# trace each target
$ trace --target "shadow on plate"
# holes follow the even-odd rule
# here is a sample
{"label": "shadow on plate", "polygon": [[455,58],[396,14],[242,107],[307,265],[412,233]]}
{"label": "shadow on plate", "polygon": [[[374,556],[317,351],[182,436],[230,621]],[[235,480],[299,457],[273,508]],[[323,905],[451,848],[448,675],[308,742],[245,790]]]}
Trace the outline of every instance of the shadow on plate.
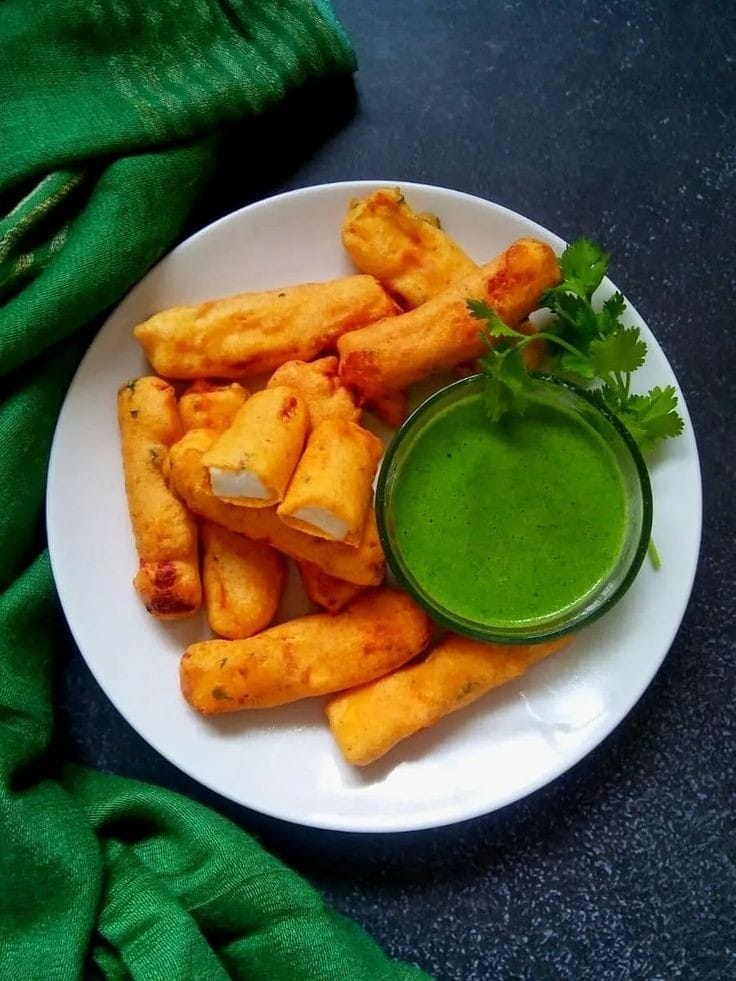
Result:
{"label": "shadow on plate", "polygon": [[[568,727],[551,716],[546,719],[531,709],[532,697],[539,698],[548,686],[547,680],[550,676],[546,662],[534,667],[528,675],[489,693],[460,712],[448,716],[432,727],[418,732],[396,746],[380,759],[365,767],[353,768],[354,784],[368,786],[383,782],[399,766],[421,760],[449,745],[461,745],[465,733],[472,728],[478,729],[484,722],[488,741],[493,741],[495,728],[500,725],[505,737],[526,730],[530,718],[555,748],[556,743],[553,737],[557,729]],[[554,668],[558,686],[562,688],[568,675],[574,675],[579,665],[581,653],[579,648],[573,646],[556,655]],[[513,718],[520,699],[526,711],[523,721]],[[597,714],[584,719],[585,724],[597,718]]]}
{"label": "shadow on plate", "polygon": [[240,738],[246,732],[281,730],[287,729],[295,732],[325,726],[323,703],[322,699],[310,699],[282,706],[275,709],[257,709],[240,712],[228,713],[218,716],[209,716],[202,719],[203,723],[217,731],[219,736]]}
{"label": "shadow on plate", "polygon": [[[402,765],[420,761],[445,746],[462,741],[464,732],[477,725],[484,719],[488,722],[488,738],[493,739],[492,723],[494,715],[512,707],[520,697],[518,689],[493,691],[460,713],[449,715],[430,728],[422,730],[398,744],[379,760],[367,766],[351,768],[355,775],[354,782],[366,786],[379,783],[388,778],[394,770]],[[504,734],[509,734],[508,720],[504,719]]]}

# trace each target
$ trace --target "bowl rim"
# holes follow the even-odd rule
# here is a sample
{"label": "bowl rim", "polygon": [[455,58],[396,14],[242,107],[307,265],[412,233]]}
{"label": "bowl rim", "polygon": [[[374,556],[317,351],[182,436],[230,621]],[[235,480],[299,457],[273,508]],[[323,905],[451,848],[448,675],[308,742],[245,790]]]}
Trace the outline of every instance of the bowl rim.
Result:
{"label": "bowl rim", "polygon": [[460,388],[476,385],[486,377],[480,372],[454,381],[432,393],[413,410],[393,436],[381,462],[376,485],[375,506],[378,533],[387,562],[397,581],[435,622],[459,634],[484,642],[524,645],[546,642],[580,630],[599,619],[621,600],[636,579],[649,547],[653,517],[653,498],[648,468],[640,448],[627,428],[614,413],[594,397],[594,393],[567,379],[534,370],[529,375],[538,382],[550,384],[569,391],[581,398],[617,432],[632,457],[641,493],[642,519],[639,537],[631,562],[619,584],[601,604],[582,616],[549,628],[539,625],[527,631],[517,629],[513,632],[504,629],[471,624],[442,610],[406,576],[390,537],[387,522],[388,503],[386,489],[393,461],[404,440],[432,407]]}

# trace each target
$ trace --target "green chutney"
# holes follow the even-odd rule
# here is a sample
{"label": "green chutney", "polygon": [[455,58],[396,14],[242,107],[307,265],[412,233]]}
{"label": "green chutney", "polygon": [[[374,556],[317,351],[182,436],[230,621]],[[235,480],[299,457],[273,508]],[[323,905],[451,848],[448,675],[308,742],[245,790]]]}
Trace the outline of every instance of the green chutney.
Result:
{"label": "green chutney", "polygon": [[417,435],[398,471],[393,494],[393,517],[398,549],[405,565],[429,597],[452,613],[479,623],[506,626],[546,620],[578,603],[609,575],[624,544],[628,502],[623,477],[613,453],[601,435],[581,417],[564,408],[532,400],[524,414],[491,424],[479,393],[461,398],[437,413]]}

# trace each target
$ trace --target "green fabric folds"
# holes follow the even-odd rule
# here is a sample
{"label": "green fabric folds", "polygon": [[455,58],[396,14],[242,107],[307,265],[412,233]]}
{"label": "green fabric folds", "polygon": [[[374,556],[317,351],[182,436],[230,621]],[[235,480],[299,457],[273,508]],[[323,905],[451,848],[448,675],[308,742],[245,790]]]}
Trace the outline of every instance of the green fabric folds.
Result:
{"label": "green fabric folds", "polygon": [[308,78],[355,69],[351,47],[325,0],[20,0],[4,0],[0,5],[0,484],[0,797],[0,977],[12,979],[88,977],[174,979],[419,979],[422,971],[390,961],[357,926],[325,908],[315,891],[232,824],[200,805],[162,789],[50,762],[54,734],[52,675],[63,633],[43,538],[42,520],[45,474],[55,421],[70,379],[90,336],[89,324],[126,291],[173,242],[214,169],[218,126],[261,111]]}

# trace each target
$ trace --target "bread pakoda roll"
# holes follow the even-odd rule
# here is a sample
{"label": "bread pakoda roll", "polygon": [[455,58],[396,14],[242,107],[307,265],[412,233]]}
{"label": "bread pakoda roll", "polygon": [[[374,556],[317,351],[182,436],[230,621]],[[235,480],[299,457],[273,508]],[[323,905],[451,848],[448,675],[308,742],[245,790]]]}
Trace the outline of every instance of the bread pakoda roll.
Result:
{"label": "bread pakoda roll", "polygon": [[285,524],[311,535],[356,546],[360,543],[366,516],[372,500],[372,486],[378,463],[383,453],[383,445],[380,439],[355,423],[339,419],[327,419],[312,431],[283,501],[276,512]]}
{"label": "bread pakoda roll", "polygon": [[166,381],[153,377],[142,377],[129,382],[119,390],[117,404],[126,492],[140,568],[134,579],[134,585],[149,612],[158,619],[178,619],[191,615],[201,605],[201,585],[199,571],[196,522],[184,504],[167,485],[162,469],[169,447],[182,435],[175,391]]}
{"label": "bread pakoda roll", "polygon": [[219,378],[241,378],[270,372],[288,360],[297,359],[308,361],[333,348],[338,337],[346,332],[395,314],[398,308],[379,283],[372,276],[356,275],[321,283],[310,283],[262,292],[241,294],[192,306],[175,307],[158,313],[136,327],[134,333],[157,373],[172,379]]}
{"label": "bread pakoda roll", "polygon": [[326,573],[319,567],[310,562],[298,561],[297,568],[303,585],[309,599],[314,603],[322,607],[332,614],[337,613],[364,591],[366,587],[357,585],[334,577]]}
{"label": "bread pakoda roll", "polygon": [[409,666],[354,690],[341,693],[329,701],[326,710],[331,731],[347,762],[360,766],[370,764],[384,755],[395,745],[413,734],[438,722],[445,716],[470,704],[489,691],[525,673],[533,664],[565,646],[569,637],[529,646],[488,644],[451,634],[439,643],[422,662]]}
{"label": "bread pakoda roll", "polygon": [[357,548],[307,535],[285,525],[276,514],[276,508],[251,509],[229,504],[216,498],[211,492],[208,473],[202,462],[202,455],[211,445],[216,435],[209,430],[192,430],[171,448],[169,455],[169,478],[175,490],[194,513],[253,540],[268,544],[294,559],[312,562],[336,578],[366,586],[378,585],[385,576],[385,561],[378,536],[374,511],[370,509],[365,525],[361,542]]}
{"label": "bread pakoda roll", "polygon": [[315,427],[327,419],[340,418],[357,422],[361,413],[348,389],[341,383],[338,374],[338,361],[336,357],[330,356],[309,363],[295,360],[288,361],[275,371],[268,383],[268,388],[285,385],[298,390],[305,400],[309,410],[311,426]]}
{"label": "bread pakoda roll", "polygon": [[305,401],[296,389],[279,386],[258,392],[249,398],[235,415],[230,426],[219,436],[203,457],[203,463],[208,469],[212,491],[215,496],[234,505],[261,508],[270,506],[281,501],[301,455],[309,423],[309,414]]}
{"label": "bread pakoda roll", "polygon": [[480,323],[467,311],[466,300],[473,298],[483,300],[509,325],[516,326],[536,307],[543,292],[559,281],[559,268],[554,252],[544,243],[531,239],[521,239],[495,259],[412,311],[344,335],[338,342],[341,378],[345,384],[356,389],[365,402],[403,388],[429,376],[481,355],[486,347],[479,334]]}
{"label": "bread pakoda roll", "polygon": [[300,699],[329,693],[377,678],[405,663],[420,652],[429,641],[430,623],[424,612],[404,593],[388,589],[370,590],[357,598],[340,614],[312,614],[273,627],[247,640],[235,641],[212,640],[193,644],[185,651],[180,664],[181,691],[191,706],[203,715],[283,705]]}
{"label": "bread pakoda roll", "polygon": [[183,393],[179,400],[179,411],[184,430],[206,428],[221,432],[228,428],[233,418],[249,396],[248,391],[236,382],[228,385],[215,385],[203,379],[198,379]]}
{"label": "bread pakoda roll", "polygon": [[342,242],[359,271],[375,276],[406,309],[415,308],[442,291],[459,279],[478,269],[477,265],[439,226],[437,220],[414,212],[406,202],[400,188],[381,188],[366,198],[351,200],[342,228]]}
{"label": "bread pakoda roll", "polygon": [[205,609],[210,627],[216,634],[229,639],[241,639],[249,637],[265,628],[272,622],[283,593],[286,580],[286,562],[282,555],[268,546],[253,542],[243,536],[209,522],[202,522],[200,529],[202,544],[202,577]]}

